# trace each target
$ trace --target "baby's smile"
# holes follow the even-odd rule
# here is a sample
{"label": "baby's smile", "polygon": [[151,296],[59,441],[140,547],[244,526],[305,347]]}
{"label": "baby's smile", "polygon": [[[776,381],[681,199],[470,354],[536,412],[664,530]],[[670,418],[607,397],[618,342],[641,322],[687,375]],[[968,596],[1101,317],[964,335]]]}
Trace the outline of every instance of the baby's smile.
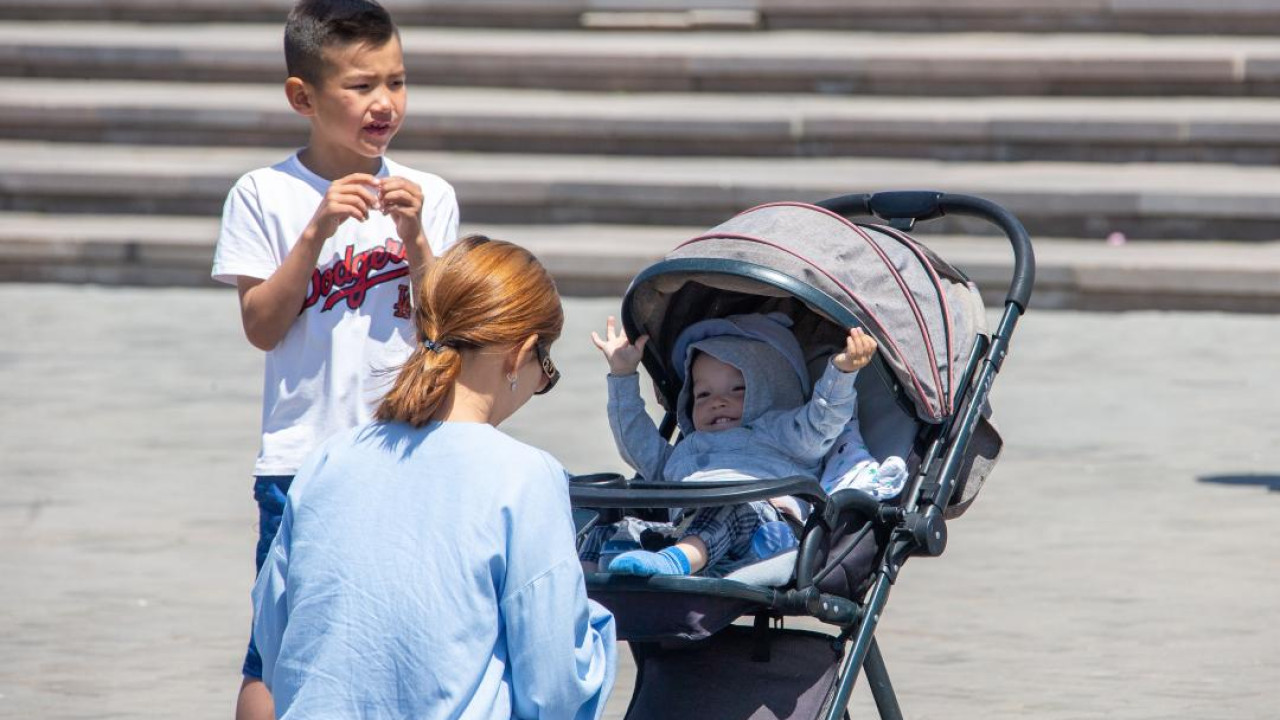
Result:
{"label": "baby's smile", "polygon": [[718,415],[711,418],[710,422],[706,426],[706,430],[716,430],[727,429],[738,426],[739,422],[739,418],[730,416]]}

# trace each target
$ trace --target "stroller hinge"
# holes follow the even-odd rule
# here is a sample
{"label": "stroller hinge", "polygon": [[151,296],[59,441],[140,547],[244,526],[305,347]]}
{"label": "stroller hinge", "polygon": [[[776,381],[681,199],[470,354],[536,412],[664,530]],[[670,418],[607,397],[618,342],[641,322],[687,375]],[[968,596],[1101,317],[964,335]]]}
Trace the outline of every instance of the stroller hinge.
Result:
{"label": "stroller hinge", "polygon": [[934,557],[940,556],[945,550],[947,543],[947,527],[941,512],[932,505],[926,505],[924,510],[908,513],[904,520],[905,531],[914,547],[913,554]]}

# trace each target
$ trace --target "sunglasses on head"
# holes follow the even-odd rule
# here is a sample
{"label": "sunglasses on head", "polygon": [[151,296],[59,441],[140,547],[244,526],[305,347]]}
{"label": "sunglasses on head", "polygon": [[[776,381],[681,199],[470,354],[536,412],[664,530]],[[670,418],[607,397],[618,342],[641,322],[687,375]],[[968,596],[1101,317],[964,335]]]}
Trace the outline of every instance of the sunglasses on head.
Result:
{"label": "sunglasses on head", "polygon": [[560,378],[560,373],[550,356],[549,352],[544,348],[541,342],[537,342],[535,346],[536,357],[546,378],[545,384],[534,393],[537,395],[547,394],[556,385]]}

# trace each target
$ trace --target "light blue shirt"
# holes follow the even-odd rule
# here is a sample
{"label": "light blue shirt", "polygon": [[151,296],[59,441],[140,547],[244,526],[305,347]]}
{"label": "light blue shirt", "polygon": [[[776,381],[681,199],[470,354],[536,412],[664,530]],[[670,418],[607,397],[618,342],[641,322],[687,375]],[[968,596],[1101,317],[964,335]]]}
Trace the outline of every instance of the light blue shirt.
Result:
{"label": "light blue shirt", "polygon": [[419,430],[401,423],[376,423],[335,437],[310,457],[294,480],[278,533],[253,590],[255,639],[263,660],[263,679],[273,694],[278,715],[285,718],[359,718],[542,719],[599,718],[617,669],[613,616],[587,598],[577,557],[565,471],[551,456],[481,423],[432,423]]}

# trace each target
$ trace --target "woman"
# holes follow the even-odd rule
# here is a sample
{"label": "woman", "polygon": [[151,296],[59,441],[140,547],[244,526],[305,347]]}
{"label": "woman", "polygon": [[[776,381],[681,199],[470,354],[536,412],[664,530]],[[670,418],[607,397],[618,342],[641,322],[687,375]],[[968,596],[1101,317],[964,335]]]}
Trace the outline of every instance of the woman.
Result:
{"label": "woman", "polygon": [[327,441],[303,466],[291,487],[281,526],[254,589],[254,635],[279,717],[586,718],[599,717],[614,679],[615,645],[612,616],[586,597],[575,549],[565,470],[550,456],[495,429],[536,393],[548,392],[559,376],[547,352],[561,332],[564,314],[550,276],[530,253],[509,243],[472,235],[434,262],[421,289],[415,321],[419,344],[376,412],[377,422]]}

